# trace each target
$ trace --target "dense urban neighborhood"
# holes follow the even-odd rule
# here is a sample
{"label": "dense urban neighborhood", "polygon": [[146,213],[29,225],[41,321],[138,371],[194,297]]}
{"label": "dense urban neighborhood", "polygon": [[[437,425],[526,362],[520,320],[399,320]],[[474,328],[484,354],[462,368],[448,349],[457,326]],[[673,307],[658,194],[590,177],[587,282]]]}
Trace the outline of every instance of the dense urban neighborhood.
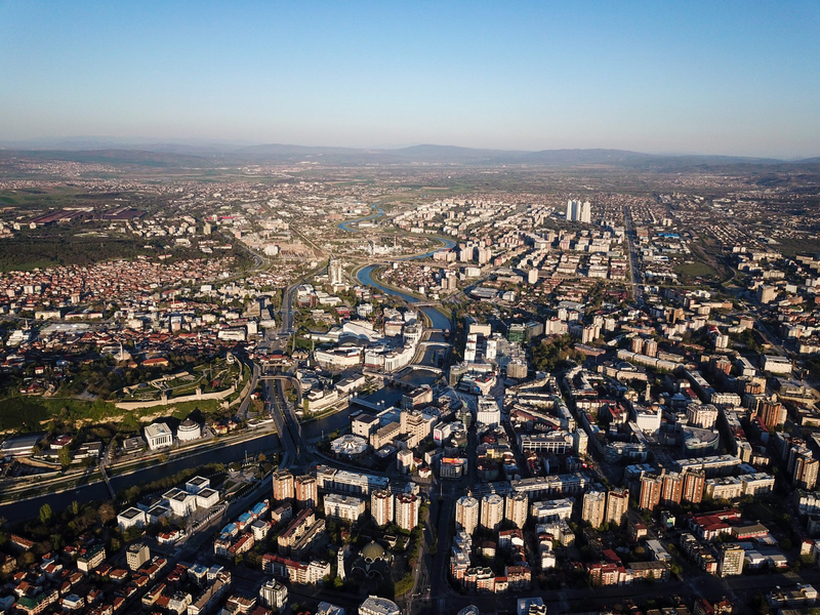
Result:
{"label": "dense urban neighborhood", "polygon": [[3,150],[0,169],[0,613],[310,614],[323,615],[622,613],[657,615],[814,612],[820,586],[820,172],[815,164],[687,163],[647,166],[579,162],[551,165],[448,162],[423,157],[383,163],[318,161],[300,152],[232,163],[147,163],[151,155],[48,156]]}

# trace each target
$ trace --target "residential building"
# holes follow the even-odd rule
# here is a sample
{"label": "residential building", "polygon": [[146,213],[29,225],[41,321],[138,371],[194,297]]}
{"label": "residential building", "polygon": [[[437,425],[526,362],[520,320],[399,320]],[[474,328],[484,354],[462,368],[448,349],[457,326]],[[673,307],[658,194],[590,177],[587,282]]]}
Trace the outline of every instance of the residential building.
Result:
{"label": "residential building", "polygon": [[395,497],[395,523],[401,528],[405,530],[410,531],[418,525],[419,517],[420,501],[417,495],[411,494],[400,494]]}
{"label": "residential building", "polygon": [[582,509],[582,520],[588,522],[594,528],[599,528],[604,522],[606,510],[606,501],[607,495],[604,490],[591,489],[584,494]]}
{"label": "residential building", "polygon": [[457,529],[461,527],[468,535],[472,535],[479,523],[480,513],[480,505],[478,500],[470,496],[462,496],[456,503],[455,517]]}

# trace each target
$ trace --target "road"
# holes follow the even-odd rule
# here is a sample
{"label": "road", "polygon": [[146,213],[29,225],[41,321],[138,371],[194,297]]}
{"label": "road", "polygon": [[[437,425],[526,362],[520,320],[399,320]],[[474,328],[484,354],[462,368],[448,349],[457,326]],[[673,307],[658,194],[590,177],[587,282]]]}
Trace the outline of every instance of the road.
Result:
{"label": "road", "polygon": [[630,281],[632,288],[634,301],[639,307],[642,303],[642,295],[643,291],[640,276],[640,263],[637,250],[635,243],[636,237],[630,210],[628,204],[623,207],[625,230],[625,236],[627,241],[629,256],[629,261]]}

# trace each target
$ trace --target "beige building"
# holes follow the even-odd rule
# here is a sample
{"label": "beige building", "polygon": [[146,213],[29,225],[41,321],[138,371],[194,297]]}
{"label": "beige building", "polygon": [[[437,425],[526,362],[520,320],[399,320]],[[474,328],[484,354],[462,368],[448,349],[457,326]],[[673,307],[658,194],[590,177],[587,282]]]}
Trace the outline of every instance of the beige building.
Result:
{"label": "beige building", "polygon": [[588,522],[594,528],[599,528],[604,523],[606,508],[607,493],[602,490],[589,490],[584,495],[582,507],[582,520]]}

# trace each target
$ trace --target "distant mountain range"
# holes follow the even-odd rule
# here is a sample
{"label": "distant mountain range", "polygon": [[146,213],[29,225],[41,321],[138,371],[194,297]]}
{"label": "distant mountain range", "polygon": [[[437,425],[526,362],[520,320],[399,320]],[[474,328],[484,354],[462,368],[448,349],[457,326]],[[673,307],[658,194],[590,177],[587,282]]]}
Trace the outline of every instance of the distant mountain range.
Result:
{"label": "distant mountain range", "polygon": [[303,146],[278,144],[258,145],[201,140],[165,142],[141,141],[112,138],[78,137],[62,139],[42,139],[13,142],[0,142],[0,157],[19,156],[43,159],[164,167],[205,167],[239,164],[292,163],[310,161],[334,165],[382,164],[387,165],[423,164],[440,165],[471,165],[584,166],[630,167],[660,170],[731,165],[748,165],[770,167],[820,165],[820,157],[799,160],[703,155],[658,155],[611,149],[565,149],[534,151],[499,150],[433,145],[422,145],[393,149],[382,148],[378,149]]}

